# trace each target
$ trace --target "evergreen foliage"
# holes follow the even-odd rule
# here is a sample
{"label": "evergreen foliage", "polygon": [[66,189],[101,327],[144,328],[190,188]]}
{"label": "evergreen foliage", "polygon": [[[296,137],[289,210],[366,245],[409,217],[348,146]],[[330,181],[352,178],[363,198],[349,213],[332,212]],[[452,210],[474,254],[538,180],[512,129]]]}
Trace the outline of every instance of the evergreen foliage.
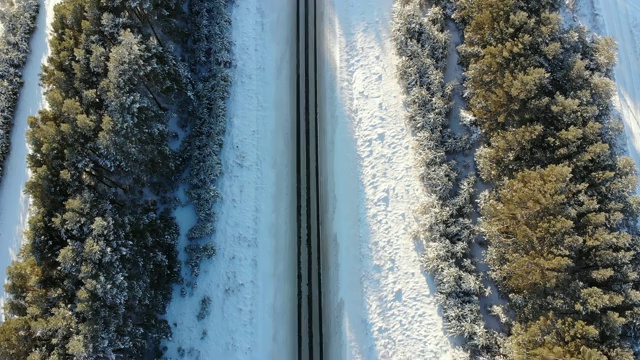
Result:
{"label": "evergreen foliage", "polygon": [[193,92],[194,101],[190,111],[194,123],[189,143],[190,160],[188,178],[188,196],[195,206],[198,219],[197,224],[189,230],[188,237],[193,240],[209,237],[214,233],[213,225],[216,218],[211,205],[220,197],[215,184],[221,173],[220,152],[225,131],[227,114],[226,101],[229,95],[231,76],[229,70],[232,65],[230,32],[231,20],[229,14],[228,7],[232,0],[215,0],[211,1],[198,0],[190,2],[191,28],[190,66],[194,81]]}
{"label": "evergreen foliage", "polygon": [[28,141],[32,152],[27,158],[32,175],[26,187],[31,199],[29,227],[19,259],[8,270],[9,283],[5,286],[9,297],[5,308],[8,318],[0,327],[0,357],[4,359],[67,359],[143,358],[157,349],[160,341],[170,335],[170,327],[161,317],[172,294],[172,285],[180,279],[176,245],[179,232],[168,201],[184,168],[184,155],[169,146],[169,121],[180,114],[181,106],[188,102],[189,75],[173,50],[185,40],[180,30],[189,18],[182,4],[175,1],[109,1],[65,0],[56,6],[52,25],[51,54],[42,76],[49,108],[29,119]]}
{"label": "evergreen foliage", "polygon": [[514,359],[634,359],[632,343],[637,342],[639,320],[639,255],[637,219],[640,202],[634,193],[637,183],[637,172],[631,160],[617,155],[613,147],[619,126],[610,111],[614,85],[610,78],[615,57],[614,42],[610,39],[589,35],[584,27],[567,28],[562,25],[559,0],[532,1],[516,0],[458,0],[455,17],[464,30],[465,43],[459,48],[466,68],[466,84],[469,107],[486,140],[476,157],[481,176],[496,188],[482,199],[482,230],[489,244],[487,259],[492,274],[516,315],[503,353]]}
{"label": "evergreen foliage", "polygon": [[420,222],[415,237],[425,245],[424,266],[435,279],[437,300],[442,307],[445,330],[448,336],[465,338],[464,343],[458,353],[459,358],[492,358],[498,334],[487,329],[481,314],[480,297],[484,295],[486,290],[477,271],[470,248],[477,234],[471,219],[475,176],[464,177],[458,172],[456,163],[450,158],[466,148],[469,141],[466,137],[458,137],[450,130],[449,115],[452,105],[452,84],[444,83],[444,74],[451,35],[445,30],[445,14],[441,6],[423,4],[419,1],[403,1],[395,6],[393,37],[400,60],[398,71],[406,93],[409,115],[407,121],[416,138],[417,165],[420,170],[422,183],[429,196],[417,211]]}
{"label": "evergreen foliage", "polygon": [[38,0],[1,0],[0,5],[0,107],[0,180],[4,173],[4,163],[10,151],[10,137],[14,121],[14,115],[17,104],[20,89],[22,85],[21,71],[25,64],[30,50],[29,45],[29,40],[36,26],[36,19],[39,9]]}
{"label": "evergreen foliage", "polygon": [[200,321],[207,317],[209,315],[210,311],[211,298],[209,296],[205,296],[201,299],[200,304],[200,308],[198,313],[196,317],[198,321]]}
{"label": "evergreen foliage", "polygon": [[[189,134],[183,145],[182,153],[185,160],[185,182],[187,186],[187,196],[196,209],[197,223],[188,231],[187,236],[191,243],[185,249],[187,257],[186,264],[190,271],[190,276],[199,276],[201,259],[211,259],[215,253],[212,238],[216,216],[212,205],[221,197],[215,185],[222,172],[220,156],[226,127],[227,113],[226,102],[229,96],[231,81],[230,69],[232,64],[230,31],[232,26],[228,8],[233,0],[195,0],[189,2],[188,15],[190,19],[184,57],[187,64],[189,81],[187,91],[190,101],[184,111],[189,114]],[[190,280],[191,286],[196,286],[195,280]]]}

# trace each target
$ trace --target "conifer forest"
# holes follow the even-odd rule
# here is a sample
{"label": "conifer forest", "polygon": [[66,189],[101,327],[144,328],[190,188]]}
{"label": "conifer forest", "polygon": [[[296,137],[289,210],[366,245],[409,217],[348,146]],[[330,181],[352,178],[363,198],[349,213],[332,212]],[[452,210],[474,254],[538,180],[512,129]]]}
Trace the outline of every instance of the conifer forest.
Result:
{"label": "conifer forest", "polygon": [[0,359],[217,359],[634,360],[640,358],[640,16],[639,0],[0,0],[0,278]]}

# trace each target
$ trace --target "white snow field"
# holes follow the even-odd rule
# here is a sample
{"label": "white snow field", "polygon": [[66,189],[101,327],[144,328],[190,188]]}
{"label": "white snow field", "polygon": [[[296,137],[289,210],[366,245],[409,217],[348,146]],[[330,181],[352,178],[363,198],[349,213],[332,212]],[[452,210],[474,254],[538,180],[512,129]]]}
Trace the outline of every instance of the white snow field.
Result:
{"label": "white snow field", "polygon": [[592,30],[600,34],[613,37],[618,43],[618,60],[614,70],[614,74],[617,88],[617,96],[614,101],[624,123],[626,141],[629,155],[640,168],[640,0],[578,0],[576,4],[576,12],[578,20]]}
{"label": "white snow field", "polygon": [[618,99],[617,103],[624,122],[626,137],[629,153],[636,165],[640,167],[640,28],[640,0],[593,0],[597,17],[602,25],[601,29],[603,34],[614,37],[618,43],[618,60],[615,70],[615,77],[618,93]]}
{"label": "white snow field", "polygon": [[327,359],[450,359],[452,347],[443,330],[442,320],[433,296],[432,285],[421,268],[420,247],[413,242],[411,232],[415,224],[414,209],[426,195],[422,189],[414,162],[411,133],[405,124],[406,113],[401,87],[396,76],[397,57],[390,36],[393,0],[327,0],[319,3],[319,30],[324,41],[319,50],[319,85],[321,162],[323,222],[324,255],[323,272],[324,294],[323,298],[325,355]]}
{"label": "white snow field", "polygon": [[[28,149],[26,142],[27,116],[36,115],[45,105],[42,89],[39,84],[39,75],[42,65],[46,60],[49,54],[48,39],[53,19],[53,7],[61,0],[39,0],[40,9],[37,19],[37,24],[30,42],[31,53],[23,70],[23,77],[24,83],[20,93],[14,120],[15,121],[11,136],[11,142],[10,153],[5,164],[5,174],[0,183],[0,244],[0,278],[6,281],[6,268],[17,255],[22,241],[23,232],[27,224],[29,200],[24,191],[26,182],[29,176],[26,160]],[[0,321],[4,320],[1,304],[4,297],[4,288],[0,286]]]}
{"label": "white snow field", "polygon": [[[295,0],[243,0],[235,2],[232,9],[234,56],[233,83],[228,112],[229,117],[222,155],[223,174],[218,184],[223,199],[214,207],[220,219],[215,224],[217,231],[213,238],[217,252],[215,258],[203,262],[193,296],[181,297],[176,286],[173,300],[168,309],[167,317],[173,332],[172,340],[166,342],[168,358],[177,359],[181,347],[189,359],[294,359],[296,352],[297,312],[295,150],[295,43]],[[181,248],[185,245],[184,235],[194,220],[193,209],[184,207],[177,210],[182,235]],[[211,298],[210,315],[201,321],[196,320],[203,295]]]}

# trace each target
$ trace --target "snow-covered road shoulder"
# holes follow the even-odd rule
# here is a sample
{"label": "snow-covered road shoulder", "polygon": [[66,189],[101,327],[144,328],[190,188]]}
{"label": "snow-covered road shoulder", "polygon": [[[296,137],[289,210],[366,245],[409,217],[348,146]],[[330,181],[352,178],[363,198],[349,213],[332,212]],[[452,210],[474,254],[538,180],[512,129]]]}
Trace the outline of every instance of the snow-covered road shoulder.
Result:
{"label": "snow-covered road shoulder", "polygon": [[613,101],[621,116],[624,123],[626,139],[629,155],[634,161],[636,166],[640,167],[640,2],[633,0],[579,0],[575,2],[577,19],[591,30],[601,35],[614,37],[618,44],[618,60],[614,70],[614,75],[617,88],[617,96]]}
{"label": "snow-covered road shoulder", "polygon": [[630,0],[594,0],[596,12],[602,17],[604,34],[614,37],[618,43],[618,61],[615,68],[615,77],[618,93],[617,105],[624,121],[629,154],[633,159],[636,165],[640,167],[640,56],[639,52],[640,42],[640,3],[635,4]]}
{"label": "snow-covered road shoulder", "polygon": [[420,184],[410,132],[405,123],[406,110],[403,101],[403,93],[396,74],[397,59],[391,39],[392,0],[368,1],[363,0],[345,1],[325,1],[319,10],[324,42],[320,47],[319,74],[324,74],[319,80],[321,167],[324,195],[321,199],[324,214],[323,237],[325,242],[323,267],[326,353],[329,359],[445,359],[450,356],[451,345],[443,333],[442,321],[426,275],[422,270],[420,248],[413,242],[411,233],[415,226],[414,210],[426,195]]}
{"label": "snow-covered road shoulder", "polygon": [[[215,258],[202,263],[196,290],[184,297],[180,295],[180,287],[176,287],[173,300],[167,310],[167,319],[172,329],[173,339],[167,343],[167,358],[214,359],[294,359],[296,351],[296,318],[295,135],[294,131],[295,103],[295,3],[291,0],[246,0],[236,2],[232,7],[232,35],[235,66],[232,70],[233,81],[228,107],[228,123],[221,156],[223,173],[217,185],[222,197],[214,209],[218,217],[213,238],[217,252]],[[194,215],[192,207],[183,207],[175,210],[181,229],[181,246],[186,245],[185,232],[193,224]],[[210,299],[206,318],[197,320],[203,299]]]}

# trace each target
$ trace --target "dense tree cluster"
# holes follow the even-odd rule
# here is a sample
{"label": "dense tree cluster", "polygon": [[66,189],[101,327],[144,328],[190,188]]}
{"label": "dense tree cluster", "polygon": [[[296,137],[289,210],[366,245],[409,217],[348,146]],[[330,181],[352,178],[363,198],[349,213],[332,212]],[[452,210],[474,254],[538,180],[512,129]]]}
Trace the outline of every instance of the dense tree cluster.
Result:
{"label": "dense tree cluster", "polygon": [[14,114],[18,99],[20,89],[22,85],[21,70],[24,66],[30,50],[29,45],[29,40],[36,26],[36,19],[39,8],[38,0],[1,0],[0,5],[0,134],[0,179],[4,173],[4,163],[10,151],[10,137],[14,118]]}
{"label": "dense tree cluster", "polygon": [[[215,114],[215,125],[223,122],[225,90],[202,96],[213,87],[195,90],[189,65],[180,61],[181,49],[188,56],[189,43],[202,49],[209,32],[192,41],[186,30],[192,21],[189,8],[174,0],[117,1],[65,0],[56,6],[52,28],[51,55],[42,77],[49,108],[29,120],[28,140],[32,150],[28,160],[32,175],[26,187],[32,200],[28,230],[20,258],[8,270],[9,282],[5,289],[10,296],[6,305],[7,319],[0,327],[0,359],[143,358],[171,333],[169,326],[161,317],[172,294],[172,285],[180,278],[176,247],[179,233],[175,220],[170,214],[177,182],[195,155],[205,159],[204,147],[192,152],[170,146],[171,133],[169,125],[177,116],[184,127],[193,129],[192,142],[212,140],[218,147],[222,130],[210,131],[206,124],[209,114]],[[207,244],[194,247],[203,251],[197,258],[214,256],[214,249]],[[202,69],[211,52],[204,50],[193,66]],[[207,107],[205,115],[195,117],[194,103]],[[228,60],[219,60],[211,72],[228,66]]]}
{"label": "dense tree cluster", "polygon": [[445,330],[449,336],[465,338],[459,353],[461,358],[479,358],[489,356],[495,347],[496,334],[486,329],[481,312],[480,297],[486,293],[469,248],[477,236],[471,217],[473,211],[472,198],[474,191],[475,177],[460,175],[454,156],[467,147],[469,140],[464,136],[456,136],[451,130],[449,116],[452,106],[452,84],[445,84],[444,75],[451,35],[445,29],[445,13],[440,6],[427,6],[410,0],[401,2],[395,9],[393,37],[400,60],[398,71],[407,95],[408,123],[416,138],[417,163],[428,198],[418,209],[420,224],[416,236],[425,246],[424,266],[435,278],[437,300],[442,307]]}
{"label": "dense tree cluster", "polygon": [[[187,195],[196,208],[197,224],[189,230],[187,237],[193,242],[206,243],[198,246],[211,247],[209,240],[214,231],[213,224],[216,219],[212,204],[220,197],[215,185],[221,173],[220,153],[226,126],[227,110],[226,103],[229,93],[231,78],[229,70],[232,63],[231,52],[229,4],[234,0],[196,0],[190,2],[190,37],[188,52],[188,59],[193,81],[191,91],[193,98],[189,111],[192,128],[186,144],[186,153],[189,160],[186,179],[188,187]],[[191,256],[190,262],[196,264],[200,263]],[[197,275],[197,267],[191,267],[193,273]]]}
{"label": "dense tree cluster", "polygon": [[464,30],[465,43],[460,49],[466,69],[466,83],[469,107],[486,141],[475,157],[481,176],[496,188],[481,200],[483,218],[481,226],[489,245],[487,258],[492,274],[515,313],[504,353],[515,359],[551,358],[574,359],[634,359],[632,343],[637,341],[640,320],[639,255],[637,219],[640,202],[633,194],[637,184],[636,168],[630,159],[616,155],[614,142],[620,127],[611,112],[611,97],[615,87],[610,77],[615,58],[614,42],[610,39],[590,36],[584,28],[565,28],[559,13],[560,0],[529,1],[521,0],[458,0],[455,17]]}

